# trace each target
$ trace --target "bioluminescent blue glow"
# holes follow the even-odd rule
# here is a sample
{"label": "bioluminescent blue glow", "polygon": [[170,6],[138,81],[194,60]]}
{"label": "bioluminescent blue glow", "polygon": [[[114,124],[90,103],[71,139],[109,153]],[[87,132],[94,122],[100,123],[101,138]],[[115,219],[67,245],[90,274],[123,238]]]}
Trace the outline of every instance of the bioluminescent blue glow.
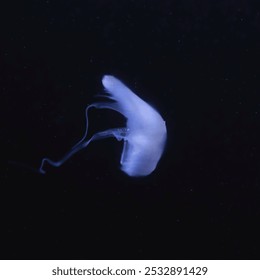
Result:
{"label": "bioluminescent blue glow", "polygon": [[[47,161],[51,166],[59,167],[74,154],[86,147],[93,141],[104,138],[114,137],[119,141],[124,140],[124,144],[120,162],[121,166],[121,170],[130,176],[136,177],[141,176],[146,176],[154,171],[162,155],[164,149],[167,136],[167,132],[165,122],[157,111],[135,94],[118,79],[109,75],[105,75],[102,80],[103,85],[107,94],[103,96],[114,102],[97,102],[90,105],[86,108],[86,129],[83,137],[60,161],[54,161],[47,158],[43,158],[39,171],[45,173],[43,166]],[[96,133],[91,138],[87,140],[88,132],[88,113],[89,109],[94,107],[100,109],[111,109],[116,111],[123,115],[126,119],[126,126],[122,128],[115,128]]]}

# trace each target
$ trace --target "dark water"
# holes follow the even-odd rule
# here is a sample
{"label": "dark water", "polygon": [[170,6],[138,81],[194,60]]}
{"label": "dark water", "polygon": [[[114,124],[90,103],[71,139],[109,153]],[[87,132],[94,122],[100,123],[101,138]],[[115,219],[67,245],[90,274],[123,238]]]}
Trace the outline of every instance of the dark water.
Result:
{"label": "dark water", "polygon": [[[114,1],[37,0],[8,2],[1,10],[0,79],[0,129],[2,162],[0,182],[1,218],[0,228],[2,239],[0,257],[14,259],[123,259],[247,259],[260,257],[259,225],[260,221],[260,90],[259,82],[260,32],[259,1],[197,1],[193,0],[183,1]],[[102,92],[101,78],[105,74],[112,74],[123,80],[130,88],[160,112],[167,123],[168,139],[165,152],[155,172],[148,177],[132,179],[120,171],[119,162],[123,144],[109,138],[93,143],[58,169],[46,165],[47,174],[43,176],[26,167],[39,168],[42,157],[47,156],[55,160],[60,158],[83,136],[85,123],[84,108],[95,100],[94,95]],[[124,126],[124,119],[114,111],[93,109],[90,113],[90,135],[103,129]]]}

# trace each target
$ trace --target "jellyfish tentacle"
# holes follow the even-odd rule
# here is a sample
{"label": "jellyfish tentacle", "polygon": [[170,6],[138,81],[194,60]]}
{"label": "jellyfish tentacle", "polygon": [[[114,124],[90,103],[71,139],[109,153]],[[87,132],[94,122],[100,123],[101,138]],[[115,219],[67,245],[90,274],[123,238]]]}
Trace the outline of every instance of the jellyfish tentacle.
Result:
{"label": "jellyfish tentacle", "polygon": [[118,112],[121,112],[118,110],[120,110],[117,104],[118,103],[101,102],[98,102],[91,104],[86,107],[85,112],[85,123],[86,121],[85,127],[85,131],[83,136],[80,141],[77,142],[72,148],[72,149],[79,145],[81,143],[86,139],[88,132],[88,122],[89,124],[88,117],[88,112],[90,108],[105,109],[110,109],[114,110]]}
{"label": "jellyfish tentacle", "polygon": [[71,148],[73,149],[85,140],[87,136],[88,132],[88,125],[89,127],[88,122],[89,124],[88,117],[88,112],[90,108],[95,107],[95,105],[94,107],[92,103],[91,105],[88,105],[85,110],[85,131],[83,136],[80,141],[79,141]]}
{"label": "jellyfish tentacle", "polygon": [[98,140],[111,137],[115,137],[118,141],[120,141],[126,137],[126,129],[124,128],[117,128],[113,129],[109,129],[104,131],[98,132],[92,136],[89,140],[83,141],[85,140],[82,140],[72,147],[70,151],[61,159],[57,161],[54,161],[48,158],[43,158],[39,170],[40,173],[45,174],[45,172],[43,168],[45,163],[46,162],[55,167],[59,167],[76,153],[85,148],[92,142]]}

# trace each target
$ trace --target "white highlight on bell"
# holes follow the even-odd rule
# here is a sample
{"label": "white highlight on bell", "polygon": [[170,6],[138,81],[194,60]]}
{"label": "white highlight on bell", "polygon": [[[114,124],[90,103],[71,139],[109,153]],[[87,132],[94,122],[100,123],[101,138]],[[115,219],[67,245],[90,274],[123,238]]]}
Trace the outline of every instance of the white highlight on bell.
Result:
{"label": "white highlight on bell", "polygon": [[[82,139],[73,147],[71,151],[60,160],[56,162],[46,158],[43,159],[39,171],[44,174],[43,166],[46,161],[50,164],[57,167],[61,165],[74,154],[87,146],[92,141],[109,137],[115,137],[118,141],[125,140],[120,162],[122,171],[123,171],[130,176],[138,177],[139,176],[146,176],[154,171],[163,153],[167,136],[167,132],[165,122],[158,112],[134,93],[119,80],[113,76],[105,75],[102,80],[103,85],[108,95],[102,95],[102,97],[107,97],[115,102],[99,102],[89,105],[86,109],[86,130]],[[126,118],[126,127],[111,129],[94,134],[89,140],[86,140],[88,131],[88,110],[93,107],[101,109],[103,108],[115,110],[121,114]]]}

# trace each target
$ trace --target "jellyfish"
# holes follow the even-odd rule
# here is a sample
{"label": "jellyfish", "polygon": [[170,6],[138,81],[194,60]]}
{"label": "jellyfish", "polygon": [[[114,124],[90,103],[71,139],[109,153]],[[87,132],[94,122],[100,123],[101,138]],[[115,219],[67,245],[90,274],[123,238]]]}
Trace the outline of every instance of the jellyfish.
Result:
{"label": "jellyfish", "polygon": [[[154,171],[164,151],[167,135],[167,131],[165,122],[159,113],[155,109],[140,98],[118,79],[110,75],[105,75],[102,79],[102,83],[106,92],[100,96],[107,98],[108,100],[104,102],[98,102],[88,105],[85,112],[86,118],[86,127],[85,132],[81,140],[59,161],[54,161],[44,157],[38,172],[45,174],[44,166],[46,162],[55,167],[59,167],[73,155],[79,151],[85,148],[93,141],[114,136],[119,141],[123,140],[124,143],[120,161],[121,170],[130,176],[135,177],[146,176]],[[87,139],[88,135],[88,113],[90,108],[105,109],[110,109],[119,113],[125,117],[127,126],[119,128],[115,128],[95,133],[90,139]]]}

